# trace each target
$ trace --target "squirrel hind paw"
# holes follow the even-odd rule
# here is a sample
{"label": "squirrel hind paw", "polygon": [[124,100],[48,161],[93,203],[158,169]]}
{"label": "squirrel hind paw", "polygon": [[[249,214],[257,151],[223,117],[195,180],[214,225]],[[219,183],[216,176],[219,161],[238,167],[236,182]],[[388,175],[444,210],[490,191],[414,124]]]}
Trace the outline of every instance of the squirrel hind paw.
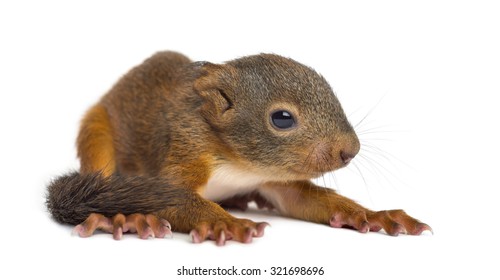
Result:
{"label": "squirrel hind paw", "polygon": [[172,234],[171,227],[169,222],[154,215],[150,214],[145,215],[141,214],[133,214],[126,216],[122,214],[118,214],[110,218],[106,217],[102,214],[92,213],[85,221],[78,225],[73,229],[72,234],[82,237],[91,237],[97,229],[98,230],[112,234],[114,239],[118,240],[122,239],[123,234],[127,232],[138,234],[139,238],[144,239],[148,239],[149,237],[158,238],[172,238]]}

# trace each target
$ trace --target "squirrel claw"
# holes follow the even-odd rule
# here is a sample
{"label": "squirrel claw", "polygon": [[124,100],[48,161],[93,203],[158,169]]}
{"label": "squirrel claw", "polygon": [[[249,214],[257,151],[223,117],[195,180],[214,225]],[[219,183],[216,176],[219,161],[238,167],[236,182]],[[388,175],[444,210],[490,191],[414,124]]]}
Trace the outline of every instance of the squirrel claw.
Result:
{"label": "squirrel claw", "polygon": [[262,237],[264,235],[264,231],[266,227],[270,226],[270,224],[266,222],[260,222],[262,223],[258,223],[256,227],[257,229],[253,237]]}
{"label": "squirrel claw", "polygon": [[202,242],[203,241],[200,236],[198,232],[196,231],[198,230],[193,229],[189,234],[191,238],[193,243],[197,244]]}
{"label": "squirrel claw", "polygon": [[83,234],[84,232],[84,227],[80,224],[76,226],[75,226],[71,233],[72,236],[86,237],[88,237]]}
{"label": "squirrel claw", "polygon": [[224,231],[221,231],[218,238],[217,237],[216,244],[217,246],[221,246],[225,245],[226,239],[226,235]]}
{"label": "squirrel claw", "polygon": [[428,225],[424,223],[420,223],[416,225],[414,231],[413,230],[410,234],[416,235],[420,235],[425,231],[429,231],[433,236],[434,234],[433,229]]}

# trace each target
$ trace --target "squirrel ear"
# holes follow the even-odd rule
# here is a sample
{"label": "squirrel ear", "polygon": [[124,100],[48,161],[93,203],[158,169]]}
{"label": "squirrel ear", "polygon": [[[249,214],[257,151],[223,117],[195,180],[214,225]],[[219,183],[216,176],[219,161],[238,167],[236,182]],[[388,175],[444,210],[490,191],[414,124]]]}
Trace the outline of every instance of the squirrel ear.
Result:
{"label": "squirrel ear", "polygon": [[199,78],[195,81],[194,86],[195,91],[203,98],[204,102],[201,108],[201,114],[211,125],[220,126],[226,121],[230,119],[231,112],[234,107],[233,99],[224,88],[227,87],[223,81],[223,77],[227,75],[224,65],[219,65],[206,62],[196,62],[197,66],[199,65],[201,74]]}
{"label": "squirrel ear", "polygon": [[197,78],[194,83],[194,87],[196,91],[200,92],[207,89],[212,89],[220,84],[222,78],[220,78],[223,74],[223,65],[214,64],[209,62],[203,61],[191,63],[198,73]]}

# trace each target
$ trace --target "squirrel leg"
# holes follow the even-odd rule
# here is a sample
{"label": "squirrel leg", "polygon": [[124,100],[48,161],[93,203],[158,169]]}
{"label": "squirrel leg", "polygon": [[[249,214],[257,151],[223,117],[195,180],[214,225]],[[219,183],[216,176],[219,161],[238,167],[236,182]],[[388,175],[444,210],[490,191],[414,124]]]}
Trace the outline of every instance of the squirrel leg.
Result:
{"label": "squirrel leg", "polygon": [[357,230],[362,233],[373,231],[378,231],[382,229],[389,235],[396,236],[402,233],[413,235],[420,235],[424,230],[432,231],[431,227],[408,215],[402,210],[395,210],[373,211],[362,206],[350,199],[338,194],[333,190],[326,188],[319,187],[308,181],[297,181],[281,184],[277,183],[269,184],[264,186],[260,189],[260,193],[275,205],[279,212],[284,215],[295,218],[318,223],[326,224],[336,228],[349,228]]}
{"label": "squirrel leg", "polygon": [[82,121],[77,141],[78,155],[80,159],[80,172],[85,173],[100,172],[105,176],[109,176],[115,172],[116,167],[114,146],[113,141],[113,137],[111,131],[111,127],[108,114],[105,108],[101,105],[97,104],[88,111]]}

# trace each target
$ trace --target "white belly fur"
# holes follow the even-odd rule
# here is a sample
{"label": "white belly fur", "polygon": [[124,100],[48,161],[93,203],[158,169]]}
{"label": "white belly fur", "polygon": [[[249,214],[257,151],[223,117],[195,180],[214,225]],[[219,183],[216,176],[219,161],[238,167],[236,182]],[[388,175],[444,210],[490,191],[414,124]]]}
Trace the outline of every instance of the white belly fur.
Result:
{"label": "white belly fur", "polygon": [[222,165],[215,170],[205,186],[200,193],[202,197],[214,201],[218,201],[232,197],[238,194],[243,194],[251,192],[257,189],[265,180],[265,178],[254,173],[229,165]]}

